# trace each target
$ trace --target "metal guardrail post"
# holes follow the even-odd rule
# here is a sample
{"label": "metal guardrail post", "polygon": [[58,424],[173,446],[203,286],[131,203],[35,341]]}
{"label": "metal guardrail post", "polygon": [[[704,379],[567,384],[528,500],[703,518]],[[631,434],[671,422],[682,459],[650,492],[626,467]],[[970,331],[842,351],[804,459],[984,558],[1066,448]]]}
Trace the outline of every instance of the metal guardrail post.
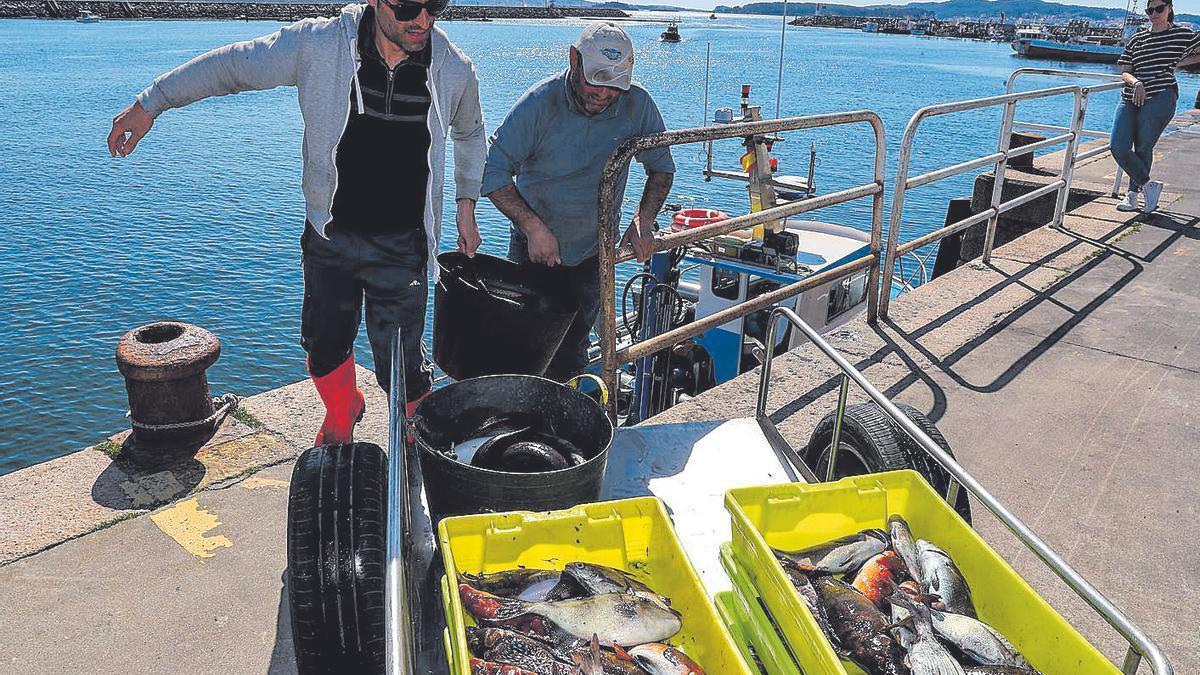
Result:
{"label": "metal guardrail post", "polygon": [[[790,309],[778,306],[770,313],[769,324],[773,332],[781,316],[794,326],[843,373],[844,380],[852,380],[910,437],[951,475],[952,480],[960,484],[999,520],[1031,551],[1114,628],[1130,644],[1130,654],[1126,657],[1123,670],[1127,675],[1135,672],[1142,657],[1148,659],[1155,675],[1173,675],[1173,669],[1160,647],[1070,565],[1002,504],[951,456],[913,422],[821,336]],[[765,415],[765,403],[769,390],[770,365],[773,354],[769,349],[762,368],[759,392],[759,420],[769,420]]]}
{"label": "metal guardrail post", "polygon": [[837,460],[840,448],[840,442],[850,382],[849,377],[843,375],[841,381],[836,412],[834,419],[834,425],[825,480],[829,482],[834,480]]}
{"label": "metal guardrail post", "polygon": [[1000,215],[999,207],[1002,202],[1003,190],[1008,159],[1011,142],[1011,133],[1017,101],[1013,100],[1005,105],[997,151],[1005,154],[996,163],[994,171],[993,191],[990,204],[990,208],[994,211],[993,215],[988,219],[982,258],[985,264],[990,264],[996,231]]}
{"label": "metal guardrail post", "polygon": [[406,425],[406,395],[404,387],[404,358],[400,329],[398,329],[392,347],[392,368],[389,386],[389,478],[388,483],[385,597],[386,655],[386,672],[390,675],[407,675],[415,672],[412,647],[414,642],[412,614],[410,604],[408,575],[404,563],[407,525],[411,520],[407,458]]}
{"label": "metal guardrail post", "polygon": [[1084,127],[1084,120],[1086,116],[1087,92],[1082,89],[1076,92],[1071,125],[1071,131],[1072,137],[1064,151],[1064,159],[1060,175],[1065,184],[1058,191],[1051,227],[1057,229],[1062,227],[1065,212],[1070,193],[1077,152],[1081,141],[1081,133]]}

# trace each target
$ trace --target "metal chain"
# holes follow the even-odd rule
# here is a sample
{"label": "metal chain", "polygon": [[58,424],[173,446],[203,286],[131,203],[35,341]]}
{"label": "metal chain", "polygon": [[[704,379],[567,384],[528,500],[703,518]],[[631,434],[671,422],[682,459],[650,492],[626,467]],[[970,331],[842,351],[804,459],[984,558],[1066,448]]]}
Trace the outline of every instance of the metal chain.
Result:
{"label": "metal chain", "polygon": [[132,426],[149,431],[167,431],[209,425],[220,419],[240,403],[241,397],[235,394],[225,394],[221,396],[213,397],[212,401],[215,411],[211,416],[196,421],[164,424],[149,424],[140,422],[132,418],[132,412],[127,410],[126,417],[130,419]]}

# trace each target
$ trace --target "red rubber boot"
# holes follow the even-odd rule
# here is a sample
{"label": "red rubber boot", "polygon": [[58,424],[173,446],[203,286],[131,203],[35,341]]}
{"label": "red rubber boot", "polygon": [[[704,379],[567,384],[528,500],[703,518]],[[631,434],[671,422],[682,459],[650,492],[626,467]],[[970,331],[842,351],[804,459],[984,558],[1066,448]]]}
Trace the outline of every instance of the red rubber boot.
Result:
{"label": "red rubber boot", "polygon": [[318,393],[326,408],[326,413],[323,423],[314,440],[315,446],[353,443],[353,427],[362,417],[365,407],[365,399],[361,391],[356,386],[354,358],[352,356],[328,375],[312,378]]}

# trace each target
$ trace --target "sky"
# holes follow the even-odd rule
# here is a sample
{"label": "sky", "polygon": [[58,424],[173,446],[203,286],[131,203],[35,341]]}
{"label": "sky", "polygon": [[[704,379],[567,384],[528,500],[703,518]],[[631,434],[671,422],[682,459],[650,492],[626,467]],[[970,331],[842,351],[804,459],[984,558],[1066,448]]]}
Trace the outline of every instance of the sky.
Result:
{"label": "sky", "polygon": [[[658,0],[624,0],[632,4],[661,4],[700,9],[707,11],[718,5],[735,6],[747,4],[757,0]],[[1085,6],[1124,8],[1127,4],[1126,0],[1086,0],[1072,3],[1060,2],[1060,4],[1071,4]],[[837,0],[836,4],[860,6],[882,4],[892,4],[901,5],[906,4],[911,0]],[[1174,0],[1174,6],[1177,13],[1200,14],[1200,0]],[[1144,7],[1145,0],[1137,0],[1138,7]]]}

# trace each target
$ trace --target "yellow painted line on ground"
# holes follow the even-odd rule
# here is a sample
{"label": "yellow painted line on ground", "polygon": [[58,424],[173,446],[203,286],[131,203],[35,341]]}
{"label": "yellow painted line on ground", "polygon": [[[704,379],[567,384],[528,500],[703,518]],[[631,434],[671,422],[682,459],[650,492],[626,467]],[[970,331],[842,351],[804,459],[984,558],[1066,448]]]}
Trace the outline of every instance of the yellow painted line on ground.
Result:
{"label": "yellow painted line on ground", "polygon": [[281,487],[286,488],[290,485],[289,481],[267,478],[256,476],[252,476],[241,482],[242,487],[249,489],[256,489],[272,487]]}
{"label": "yellow painted line on ground", "polygon": [[209,531],[221,525],[216,515],[200,508],[197,499],[193,498],[180,503],[175,506],[150,516],[156,526],[175,541],[189,553],[199,558],[213,558],[215,549],[223,547],[232,547],[233,543],[225,535],[207,536]]}

